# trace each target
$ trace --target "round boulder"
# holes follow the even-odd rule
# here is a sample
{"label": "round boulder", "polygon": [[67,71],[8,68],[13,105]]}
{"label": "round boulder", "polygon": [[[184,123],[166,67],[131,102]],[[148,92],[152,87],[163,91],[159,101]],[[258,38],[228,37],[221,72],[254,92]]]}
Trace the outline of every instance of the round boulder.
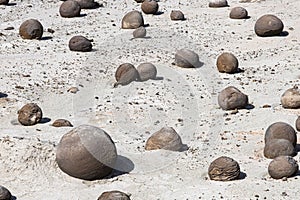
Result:
{"label": "round boulder", "polygon": [[115,78],[117,82],[113,85],[116,87],[118,85],[127,85],[132,82],[137,80],[139,76],[138,73],[137,69],[131,64],[129,63],[122,63],[117,69],[115,73]]}
{"label": "round boulder", "polygon": [[218,103],[220,107],[224,110],[229,110],[245,108],[248,104],[248,96],[246,95],[236,88],[232,86],[229,86],[221,91],[218,96]]}
{"label": "round boulder", "polygon": [[76,17],[80,16],[81,8],[78,2],[73,0],[68,0],[64,2],[63,2],[60,7],[59,10],[59,14],[60,12],[61,17],[68,18]]}
{"label": "round boulder", "polygon": [[85,180],[95,180],[103,178],[110,174],[116,162],[117,157],[117,153],[115,145],[110,136],[103,130],[97,127],[88,125],[82,125],[73,129],[62,137],[57,147],[56,156],[56,161],[60,169],[67,174],[73,177]]}
{"label": "round boulder", "polygon": [[137,69],[139,76],[139,80],[142,81],[146,81],[150,79],[155,79],[157,74],[157,70],[155,66],[151,63],[144,63],[140,64],[137,68]]}
{"label": "round boulder", "polygon": [[240,174],[240,168],[238,162],[231,158],[224,156],[222,156],[213,161],[210,165],[208,170],[208,174],[211,180],[222,181],[229,181],[234,180],[239,178]]}
{"label": "round boulder", "polygon": [[296,109],[300,108],[300,90],[296,87],[292,88],[291,88],[285,91],[281,97],[281,103],[284,108],[292,109]]}
{"label": "round boulder", "polygon": [[228,5],[228,4],[227,0],[209,0],[209,7],[217,8],[220,7],[227,7]]}
{"label": "round boulder", "polygon": [[59,119],[55,120],[52,124],[52,126],[57,127],[73,127],[73,126],[70,121],[69,121],[65,119]]}
{"label": "round boulder", "polygon": [[33,103],[29,103],[25,105],[19,110],[18,111],[18,120],[22,125],[27,126],[31,126],[37,124],[42,118],[42,116],[43,114],[41,109],[37,104]]}
{"label": "round boulder", "polygon": [[217,61],[217,67],[219,72],[224,73],[234,73],[238,71],[238,64],[239,66],[238,59],[231,53],[225,52],[218,56]]}
{"label": "round boulder", "polygon": [[24,21],[19,28],[19,35],[24,39],[41,39],[43,34],[43,27],[41,23],[37,20],[33,19],[29,19],[29,20]]}
{"label": "round boulder", "polygon": [[232,19],[246,19],[248,17],[248,13],[246,9],[242,7],[235,7],[231,9],[229,16]]}
{"label": "round boulder", "polygon": [[296,161],[292,157],[288,156],[280,156],[278,157],[277,157],[273,160],[270,163],[268,167],[268,172],[272,178],[276,179],[280,179],[285,177],[287,178],[292,176],[298,172],[298,165]]}
{"label": "round boulder", "polygon": [[76,36],[72,37],[69,41],[69,48],[71,51],[86,52],[92,51],[92,45],[91,40],[88,39],[83,36]]}
{"label": "round boulder", "polygon": [[119,191],[113,190],[115,191],[111,191],[103,192],[98,198],[98,200],[130,200],[130,195],[127,195],[126,193]]}
{"label": "round boulder", "polygon": [[177,51],[175,55],[175,64],[180,67],[187,68],[196,68],[200,66],[201,64],[199,60],[199,58],[198,54],[193,51],[192,51],[188,49],[181,49]]}
{"label": "round boulder", "polygon": [[157,2],[154,0],[145,0],[141,5],[141,7],[142,11],[146,14],[156,14],[158,10],[159,6]]}
{"label": "round boulder", "polygon": [[144,38],[145,37],[147,32],[145,28],[145,27],[142,26],[138,28],[133,31],[133,37],[136,38]]}
{"label": "round boulder", "polygon": [[295,156],[296,153],[293,144],[289,141],[285,139],[274,139],[269,141],[265,144],[264,151],[264,155],[266,158],[273,159],[279,156]]}
{"label": "round boulder", "polygon": [[125,29],[136,29],[140,27],[140,26],[144,26],[144,20],[142,15],[141,12],[137,11],[130,11],[123,17],[122,22],[122,28]]}
{"label": "round boulder", "polygon": [[185,20],[184,13],[183,15],[182,11],[178,10],[172,10],[170,16],[171,20],[177,20],[175,21],[180,20]]}
{"label": "round boulder", "polygon": [[275,139],[283,139],[287,140],[295,147],[297,141],[297,137],[296,132],[293,127],[286,123],[282,122],[278,122],[271,124],[267,129],[265,133],[265,144],[266,144],[270,141],[274,140]]}
{"label": "round boulder", "polygon": [[268,14],[262,16],[256,21],[254,29],[256,34],[259,36],[263,37],[270,36],[276,36],[281,34],[283,30],[284,26],[282,21],[277,17],[273,15]]}
{"label": "round boulder", "polygon": [[3,186],[0,185],[0,200],[11,200],[12,196],[9,190]]}

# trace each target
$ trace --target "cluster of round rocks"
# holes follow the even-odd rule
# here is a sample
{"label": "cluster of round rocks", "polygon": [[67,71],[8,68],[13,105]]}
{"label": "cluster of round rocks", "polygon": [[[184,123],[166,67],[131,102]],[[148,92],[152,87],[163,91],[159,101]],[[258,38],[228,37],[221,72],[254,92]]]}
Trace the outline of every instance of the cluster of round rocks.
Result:
{"label": "cluster of round rocks", "polygon": [[[97,127],[86,125],[80,125],[67,133],[62,137],[57,147],[56,156],[56,161],[60,169],[70,176],[86,180],[95,180],[103,178],[107,176],[111,173],[115,166],[117,158],[117,149],[111,137],[103,130]],[[264,153],[265,157],[273,159],[269,165],[268,170],[271,177],[278,179],[294,175],[298,170],[298,163],[291,157],[295,155],[295,147],[297,139],[295,130],[288,124],[282,122],[278,122],[271,125],[267,130],[265,134],[265,144]],[[124,63],[117,68],[115,75],[116,81],[115,86],[120,85],[126,85],[134,81],[144,81],[156,78],[157,70],[153,64],[149,63],[142,63],[136,69],[131,63]],[[184,146],[180,137],[176,131],[171,127],[164,127],[148,138],[145,145],[145,150],[149,150],[162,149],[174,151],[182,151]],[[210,179],[220,181],[228,181],[240,178],[240,167],[237,161],[229,157],[223,156],[213,161],[208,168],[208,174]],[[224,110],[229,110],[245,108],[248,104],[248,96],[233,86],[229,86],[220,92],[218,98],[218,104]],[[259,18],[255,23],[254,30],[257,35],[263,37],[281,35],[284,25],[280,19],[273,15],[267,14]],[[62,3],[59,9],[60,17],[71,18],[80,16],[81,9],[93,9],[101,6],[93,0],[67,0]],[[145,37],[146,33],[144,26],[144,20],[141,12],[137,11],[131,11],[124,16],[121,25],[123,29],[136,29],[133,33],[134,38],[140,38]],[[36,104],[30,103],[23,106],[18,112],[18,121],[25,126],[31,126],[41,122],[43,115],[41,108]],[[19,35],[24,39],[41,39],[43,34],[43,26],[38,20],[30,19],[23,22],[19,29]],[[188,49],[181,49],[175,53],[175,64],[180,67],[187,68],[194,68],[202,65],[198,56],[195,52]],[[232,53],[224,52],[217,59],[216,66],[219,72],[232,74],[238,72],[239,61]],[[297,86],[286,91],[281,98],[281,103],[284,108],[300,108],[300,93]],[[73,51],[79,51],[86,52],[92,50],[92,41],[82,36],[73,36],[69,42],[69,49]],[[136,0],[137,3],[141,3],[141,9],[144,14],[158,14],[159,4],[154,0]],[[129,200],[131,196],[120,191],[110,191],[102,193],[97,200],[112,199],[122,199]],[[246,9],[241,7],[234,7],[228,16],[232,19],[245,19],[249,17]],[[227,0],[209,0],[209,7],[215,8],[228,6]],[[0,199],[7,200],[12,198],[10,191],[4,187],[0,185]],[[172,10],[170,14],[171,20],[185,20],[184,14],[178,10]],[[52,124],[54,127],[73,126],[68,120],[62,119],[58,119]],[[300,117],[296,122],[296,129],[300,130]],[[9,0],[0,0],[0,4],[8,5]]]}

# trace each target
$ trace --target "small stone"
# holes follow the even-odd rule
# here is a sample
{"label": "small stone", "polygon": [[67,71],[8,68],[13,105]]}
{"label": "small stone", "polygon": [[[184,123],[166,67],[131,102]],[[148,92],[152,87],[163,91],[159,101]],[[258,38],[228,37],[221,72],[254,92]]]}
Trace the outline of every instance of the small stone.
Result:
{"label": "small stone", "polygon": [[239,178],[240,174],[240,168],[238,162],[231,158],[224,156],[222,156],[213,161],[210,165],[208,171],[209,176],[211,180],[222,181],[229,181],[234,180]]}
{"label": "small stone", "polygon": [[88,39],[83,36],[75,36],[71,38],[69,42],[69,49],[72,51],[83,52],[87,52],[92,51],[92,45],[91,40]]}
{"label": "small stone", "polygon": [[142,26],[138,28],[133,31],[133,37],[136,38],[144,38],[146,35],[146,31],[145,27]]}
{"label": "small stone", "polygon": [[246,19],[248,17],[248,13],[246,9],[242,7],[234,7],[233,9],[232,7],[229,17],[232,19]]}
{"label": "small stone", "polygon": [[172,10],[170,16],[171,20],[185,20],[184,13],[183,15],[182,11],[178,10]]}
{"label": "small stone", "polygon": [[277,157],[273,160],[270,163],[268,167],[268,172],[272,178],[276,179],[280,179],[284,177],[290,177],[294,175],[298,172],[298,165],[296,161],[292,157],[288,156],[280,156],[278,157]]}
{"label": "small stone", "polygon": [[64,119],[58,119],[53,122],[52,126],[57,127],[73,127],[73,125],[68,120]]}
{"label": "small stone", "polygon": [[21,124],[25,126],[29,126],[37,124],[42,118],[42,111],[40,107],[37,104],[33,103],[29,103],[25,105],[18,111],[18,120]]}
{"label": "small stone", "polygon": [[98,198],[98,200],[130,200],[130,195],[127,194],[123,192],[119,191],[106,191],[108,192],[103,192]]}
{"label": "small stone", "polygon": [[76,87],[72,87],[68,89],[67,92],[74,93],[75,94],[80,90]]}

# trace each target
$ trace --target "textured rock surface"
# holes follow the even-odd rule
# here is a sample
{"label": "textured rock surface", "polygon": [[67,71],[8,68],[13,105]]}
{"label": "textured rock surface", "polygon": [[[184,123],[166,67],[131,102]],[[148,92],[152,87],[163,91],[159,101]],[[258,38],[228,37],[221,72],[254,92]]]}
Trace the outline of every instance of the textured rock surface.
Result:
{"label": "textured rock surface", "polygon": [[262,16],[256,21],[254,29],[256,34],[259,36],[265,37],[266,36],[274,36],[279,35],[282,33],[284,26],[282,21],[277,17],[273,15],[267,14],[269,15],[264,15]]}
{"label": "textured rock surface", "polygon": [[297,141],[297,137],[296,132],[293,127],[288,124],[284,122],[275,122],[268,127],[265,133],[265,143],[267,143],[272,140],[275,139],[285,139],[289,141],[295,146]]}
{"label": "textured rock surface", "polygon": [[98,200],[130,200],[130,196],[123,192],[119,191],[106,191],[108,192],[103,192],[98,198]]}
{"label": "textured rock surface", "polygon": [[236,88],[232,86],[229,86],[221,91],[218,96],[218,103],[220,107],[224,110],[229,110],[245,108],[248,104],[248,96],[244,94],[239,90]]}
{"label": "textured rock surface", "polygon": [[219,72],[232,73],[234,73],[238,71],[238,69],[239,63],[237,58],[231,53],[225,52],[218,56],[217,61],[217,67]]}
{"label": "textured rock surface", "polygon": [[296,87],[292,88],[291,88],[285,91],[281,97],[281,103],[284,108],[295,109],[300,108],[300,90]]}
{"label": "textured rock surface", "polygon": [[59,10],[59,14],[60,12],[61,17],[69,18],[76,17],[80,16],[81,8],[78,2],[76,1],[70,0],[66,0],[68,1],[63,2],[60,7]]}
{"label": "textured rock surface", "polygon": [[72,51],[84,52],[88,52],[92,50],[92,44],[90,40],[83,36],[76,36],[72,37],[69,41],[69,49]]}
{"label": "textured rock surface", "polygon": [[43,34],[43,27],[41,23],[37,20],[33,19],[29,19],[29,20],[24,21],[21,25],[19,29],[19,35],[24,39],[41,39]]}
{"label": "textured rock surface", "polygon": [[25,126],[29,126],[37,124],[42,118],[43,114],[41,109],[37,104],[33,103],[29,103],[25,105],[19,110],[18,111],[18,120],[21,124]]}
{"label": "textured rock surface", "polygon": [[279,156],[295,156],[296,152],[294,147],[292,143],[289,141],[285,139],[274,139],[269,141],[265,144],[264,151],[264,155],[266,158],[273,159]]}
{"label": "textured rock surface", "polygon": [[199,58],[198,54],[193,51],[192,51],[188,49],[181,49],[177,51],[175,55],[175,64],[180,67],[187,68],[196,68],[200,66],[201,64],[199,60]]}
{"label": "textured rock surface", "polygon": [[240,169],[239,165],[236,161],[231,158],[224,156],[222,156],[213,161],[210,165],[208,171],[209,176],[211,180],[222,181],[229,181],[234,180],[239,178],[240,173]]}
{"label": "textured rock surface", "polygon": [[271,177],[275,179],[280,179],[286,177],[290,177],[294,175],[294,174],[298,172],[298,165],[296,161],[292,157],[288,156],[281,156],[276,158],[272,161],[271,161],[268,167],[268,171]]}
{"label": "textured rock surface", "polygon": [[144,20],[142,14],[138,11],[131,11],[129,12],[123,17],[122,22],[122,28],[125,29],[134,29],[139,28],[139,27],[144,25]]}

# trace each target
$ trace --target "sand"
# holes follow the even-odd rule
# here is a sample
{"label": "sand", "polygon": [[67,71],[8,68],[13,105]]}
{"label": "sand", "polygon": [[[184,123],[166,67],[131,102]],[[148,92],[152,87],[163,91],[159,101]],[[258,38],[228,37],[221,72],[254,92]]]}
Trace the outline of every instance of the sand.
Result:
{"label": "sand", "polygon": [[[264,132],[269,125],[277,121],[287,122],[293,126],[300,110],[283,109],[280,103],[280,97],[285,90],[299,84],[300,42],[299,4],[298,0],[265,1],[240,4],[238,0],[229,1],[230,7],[220,8],[208,8],[208,1],[196,0],[161,0],[159,3],[161,15],[144,15],[148,38],[131,40],[133,30],[121,30],[121,19],[129,10],[140,10],[140,5],[133,0],[117,1],[103,1],[103,7],[92,10],[82,10],[82,17],[68,19],[60,17],[58,11],[61,1],[47,0],[11,1],[11,6],[0,6],[0,56],[1,60],[0,97],[0,129],[0,184],[9,189],[16,199],[24,200],[43,199],[97,199],[102,192],[109,190],[119,190],[130,194],[133,200],[148,199],[178,199],[297,199],[300,184],[297,176],[283,180],[274,180],[268,175],[267,168],[271,160],[264,158],[262,152],[264,145]],[[100,127],[110,135],[116,144],[119,156],[115,171],[109,178],[96,181],[85,181],[73,178],[63,173],[55,162],[55,148],[63,134],[67,133],[72,127],[57,128],[50,125],[53,121],[60,118],[68,119],[74,126],[88,124]],[[158,79],[144,82],[134,82],[126,86],[113,87],[115,69],[125,61],[137,66],[143,62],[152,62],[158,69]],[[165,126],[172,126],[190,149],[184,152],[157,151],[149,152],[144,150],[145,142],[150,135]],[[219,156],[228,156],[238,161],[243,172],[240,180],[225,182],[210,181],[207,172],[209,164]],[[236,113],[221,110],[217,103],[217,93],[230,84],[248,95],[253,108],[240,110]],[[265,14],[275,14],[284,22],[285,36],[262,38],[256,36],[253,29],[256,19]],[[17,112],[24,104],[31,102],[36,103],[43,109],[45,121],[34,126],[26,127],[16,124]],[[22,40],[18,34],[18,28],[23,21],[32,18],[39,19],[45,30],[42,40]],[[175,52],[182,48],[187,48],[198,53],[203,66],[193,69],[180,68],[173,65]],[[218,55],[226,51],[233,53],[239,60],[241,73],[233,74],[219,74],[215,64]],[[82,35],[93,40],[93,51],[86,53],[71,52],[68,48],[68,40],[74,35]],[[250,18],[243,20],[233,20],[228,17],[230,9],[235,6],[242,6],[248,10]],[[188,20],[172,22],[169,16],[172,9],[180,9]],[[79,91],[75,94],[66,91],[72,87],[78,87]],[[56,32],[52,33],[46,31],[50,28]],[[11,30],[4,30],[8,27],[15,27]],[[299,162],[299,154],[294,158]]]}

